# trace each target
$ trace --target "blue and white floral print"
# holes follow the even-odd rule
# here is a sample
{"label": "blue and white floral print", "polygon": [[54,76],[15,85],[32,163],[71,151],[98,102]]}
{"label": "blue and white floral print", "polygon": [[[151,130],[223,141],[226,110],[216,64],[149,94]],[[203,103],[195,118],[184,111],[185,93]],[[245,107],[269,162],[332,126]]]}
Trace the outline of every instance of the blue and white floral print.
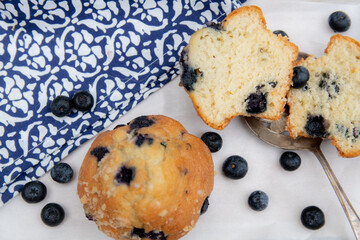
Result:
{"label": "blue and white floral print", "polygon": [[[229,12],[240,5],[241,1],[229,0],[213,1],[205,0],[87,0],[20,0],[16,1],[2,0],[0,4],[0,206],[17,194],[25,183],[41,176],[78,146],[95,135],[100,131],[173,78],[178,72],[178,61],[180,53],[192,33],[209,21],[220,20]],[[55,117],[49,110],[50,103],[57,95],[65,95],[70,97],[79,90],[89,91],[95,99],[95,105],[90,112],[74,112],[69,116],[61,118]]]}

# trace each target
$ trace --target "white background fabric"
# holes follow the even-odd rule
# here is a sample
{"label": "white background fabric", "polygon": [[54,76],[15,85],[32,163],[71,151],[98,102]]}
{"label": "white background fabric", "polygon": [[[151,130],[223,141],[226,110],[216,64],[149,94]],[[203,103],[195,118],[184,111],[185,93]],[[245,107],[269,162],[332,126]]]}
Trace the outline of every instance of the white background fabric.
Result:
{"label": "white background fabric", "polygon": [[[216,171],[214,191],[211,196],[209,209],[199,220],[195,229],[182,239],[187,240],[208,240],[291,239],[355,239],[339,202],[318,161],[312,153],[304,151],[297,151],[302,159],[302,166],[294,172],[286,172],[279,166],[279,157],[283,151],[270,146],[260,141],[249,131],[241,118],[235,118],[225,130],[217,132],[223,137],[224,143],[223,148],[213,155]],[[26,240],[30,239],[47,240],[73,240],[82,239],[91,240],[110,239],[96,228],[95,223],[87,220],[84,215],[82,207],[76,193],[76,180],[81,162],[91,143],[89,141],[69,155],[64,161],[70,164],[76,172],[72,183],[62,185],[55,183],[48,173],[41,178],[48,188],[48,194],[45,200],[37,204],[29,205],[18,196],[0,209],[0,240]],[[291,41],[297,44],[300,50],[321,56],[333,32],[328,26],[327,18],[333,11],[342,10],[348,13],[353,21],[349,32],[343,33],[360,41],[360,0],[322,1],[276,0],[268,1],[250,0],[245,5],[253,4],[262,7],[269,29],[273,30],[282,29],[289,35]],[[164,114],[181,122],[190,133],[198,136],[207,131],[212,131],[197,115],[185,91],[178,86],[179,79],[177,78],[155,93],[109,127],[111,129],[118,124],[125,123],[139,115]],[[321,146],[324,152],[355,208],[360,212],[360,191],[359,187],[360,177],[360,157],[349,159],[340,158],[335,148],[327,141]],[[248,161],[249,171],[243,179],[235,181],[225,178],[221,172],[221,165],[227,157],[235,154],[240,155]],[[316,231],[309,230],[303,227],[300,221],[300,213],[304,207],[315,204],[325,212],[326,222],[324,227]],[[47,227],[41,222],[40,215],[41,208],[48,202],[57,202],[64,207],[66,214],[65,220],[60,226],[53,228]],[[263,190],[269,195],[269,207],[261,212],[255,212],[248,207],[247,198],[253,190]]]}

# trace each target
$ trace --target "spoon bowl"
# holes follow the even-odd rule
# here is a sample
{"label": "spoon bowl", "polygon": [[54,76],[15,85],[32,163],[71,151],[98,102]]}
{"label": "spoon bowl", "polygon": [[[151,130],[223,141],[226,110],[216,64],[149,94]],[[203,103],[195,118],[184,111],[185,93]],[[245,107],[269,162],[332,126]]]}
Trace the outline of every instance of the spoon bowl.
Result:
{"label": "spoon bowl", "polygon": [[[306,150],[311,150],[315,148],[319,147],[323,140],[320,138],[311,138],[299,137],[295,139],[289,136],[286,131],[279,132],[273,127],[277,128],[281,125],[286,124],[284,117],[278,121],[274,121],[270,123],[271,122],[262,121],[257,118],[250,117],[245,119],[247,124],[255,135],[257,135],[260,139],[269,144],[283,149],[292,150],[299,150],[297,149]],[[285,122],[285,123],[279,122],[281,121]]]}

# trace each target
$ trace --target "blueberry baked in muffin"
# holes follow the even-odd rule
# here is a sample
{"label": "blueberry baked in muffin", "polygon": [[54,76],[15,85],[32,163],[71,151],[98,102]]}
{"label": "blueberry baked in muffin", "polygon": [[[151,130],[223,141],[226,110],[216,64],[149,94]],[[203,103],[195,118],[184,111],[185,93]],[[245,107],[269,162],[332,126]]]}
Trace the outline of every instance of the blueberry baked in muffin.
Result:
{"label": "blueberry baked in muffin", "polygon": [[287,120],[290,135],[295,138],[298,136],[328,138],[332,140],[332,144],[335,145],[341,156],[346,157],[355,157],[360,155],[360,65],[360,44],[355,39],[338,34],[332,36],[323,56],[319,58],[313,56],[300,60],[298,65],[307,68],[309,75],[309,79],[303,87],[299,88],[293,88],[289,91],[288,98],[288,104],[290,108],[290,113]]}
{"label": "blueberry baked in muffin", "polygon": [[81,167],[78,180],[78,194],[88,219],[96,222],[98,228],[114,239],[150,239],[173,240],[178,239],[188,233],[195,225],[200,215],[208,207],[210,194],[213,188],[214,178],[214,169],[210,149],[197,137],[188,133],[180,123],[166,116],[154,115],[152,116],[142,116],[133,120],[127,125],[118,127],[113,130],[102,133],[95,139],[86,155]]}
{"label": "blueberry baked in muffin", "polygon": [[284,109],[286,95],[290,87],[294,64],[298,54],[298,47],[285,37],[272,33],[267,27],[261,9],[255,6],[245,6],[231,12],[221,23],[209,23],[206,27],[199,30],[192,35],[188,45],[184,48],[180,61],[182,67],[181,84],[185,89],[191,99],[196,110],[205,123],[215,129],[224,129],[234,117],[239,115],[246,116],[253,116],[273,120],[279,119]]}

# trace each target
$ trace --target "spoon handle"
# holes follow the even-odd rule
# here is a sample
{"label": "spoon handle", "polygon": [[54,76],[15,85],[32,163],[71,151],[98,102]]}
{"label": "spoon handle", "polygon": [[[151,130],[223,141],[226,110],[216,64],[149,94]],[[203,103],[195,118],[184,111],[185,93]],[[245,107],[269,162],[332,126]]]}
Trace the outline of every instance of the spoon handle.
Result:
{"label": "spoon handle", "polygon": [[334,173],[329,164],[319,146],[311,150],[312,151],[318,159],[326,173],[327,176],[332,186],[335,191],[337,196],[340,201],[343,208],[349,221],[354,233],[357,240],[360,240],[360,221],[359,217],[353,207],[345,193],[337,178]]}

